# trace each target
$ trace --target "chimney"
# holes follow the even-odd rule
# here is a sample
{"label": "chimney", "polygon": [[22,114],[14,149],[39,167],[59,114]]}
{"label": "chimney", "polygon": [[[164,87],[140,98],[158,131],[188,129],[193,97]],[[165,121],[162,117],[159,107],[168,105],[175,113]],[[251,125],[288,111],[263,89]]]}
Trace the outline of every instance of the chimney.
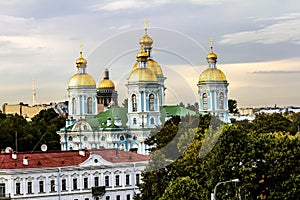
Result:
{"label": "chimney", "polygon": [[107,118],[107,126],[110,126],[111,124],[111,118]]}
{"label": "chimney", "polygon": [[26,165],[27,167],[28,163],[28,156],[23,156],[23,165]]}
{"label": "chimney", "polygon": [[79,155],[81,156],[85,156],[85,150],[79,150]]}
{"label": "chimney", "polygon": [[120,117],[116,116],[114,119],[114,124],[117,126],[122,126],[122,122]]}
{"label": "chimney", "polygon": [[17,155],[16,152],[13,152],[12,155],[12,159],[16,160],[17,159]]}

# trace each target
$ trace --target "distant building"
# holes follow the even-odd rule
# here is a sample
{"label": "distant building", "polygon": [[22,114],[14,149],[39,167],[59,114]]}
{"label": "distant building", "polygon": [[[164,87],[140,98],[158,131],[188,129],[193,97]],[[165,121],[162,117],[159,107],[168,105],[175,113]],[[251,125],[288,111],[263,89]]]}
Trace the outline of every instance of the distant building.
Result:
{"label": "distant building", "polygon": [[[149,157],[145,155],[139,155],[135,153],[112,149],[98,149],[100,150],[61,151],[57,151],[25,153],[20,153],[8,152],[0,153],[0,199],[22,199],[51,200],[55,199],[66,200],[95,200],[104,199],[108,200],[123,199],[127,199],[132,200],[134,194],[139,192],[137,185],[141,180],[141,173],[148,163]],[[104,193],[102,198],[98,196],[100,193]]]}
{"label": "distant building", "polygon": [[53,107],[52,106],[51,104],[44,104],[32,106],[30,106],[21,102],[22,103],[16,104],[8,104],[6,103],[2,105],[2,112],[5,114],[17,114],[26,118],[30,119],[40,112],[42,110],[46,110]]}

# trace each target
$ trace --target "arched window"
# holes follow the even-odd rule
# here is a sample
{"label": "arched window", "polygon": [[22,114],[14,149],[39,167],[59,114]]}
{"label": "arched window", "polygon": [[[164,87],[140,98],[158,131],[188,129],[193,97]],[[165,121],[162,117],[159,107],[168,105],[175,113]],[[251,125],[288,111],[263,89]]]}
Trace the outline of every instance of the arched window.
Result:
{"label": "arched window", "polygon": [[71,141],[73,140],[72,136],[69,136],[68,140]]}
{"label": "arched window", "polygon": [[203,110],[207,110],[208,109],[207,104],[207,93],[203,93],[202,97],[203,105]]}
{"label": "arched window", "polygon": [[150,124],[153,124],[151,125],[155,124],[155,121],[153,117],[150,119]]}
{"label": "arched window", "polygon": [[84,141],[88,141],[88,137],[85,136],[83,139]]}
{"label": "arched window", "polygon": [[136,125],[137,123],[137,122],[136,118],[133,118],[133,124]]}
{"label": "arched window", "polygon": [[75,98],[72,98],[72,114],[76,114],[76,102]]}
{"label": "arched window", "polygon": [[149,109],[150,111],[154,111],[154,96],[155,95],[151,94],[149,96]]}
{"label": "arched window", "polygon": [[220,108],[220,109],[224,109],[224,94],[222,91],[219,96]]}
{"label": "arched window", "polygon": [[87,112],[88,114],[92,114],[92,99],[93,98],[89,97],[87,99]]}
{"label": "arched window", "polygon": [[137,103],[136,96],[134,93],[131,98],[132,98],[132,111],[135,112],[137,111]]}

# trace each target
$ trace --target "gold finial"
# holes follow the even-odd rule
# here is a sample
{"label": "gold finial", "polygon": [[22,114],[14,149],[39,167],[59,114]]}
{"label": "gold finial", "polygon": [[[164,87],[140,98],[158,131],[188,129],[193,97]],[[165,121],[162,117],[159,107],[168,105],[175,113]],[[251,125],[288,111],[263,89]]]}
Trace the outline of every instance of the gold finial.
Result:
{"label": "gold finial", "polygon": [[144,24],[145,34],[147,34],[147,27],[149,22],[145,17],[144,20]]}
{"label": "gold finial", "polygon": [[81,41],[80,42],[80,57],[82,57],[82,53],[83,45]]}
{"label": "gold finial", "polygon": [[213,41],[212,36],[209,41],[210,43],[210,51],[212,54],[213,50]]}

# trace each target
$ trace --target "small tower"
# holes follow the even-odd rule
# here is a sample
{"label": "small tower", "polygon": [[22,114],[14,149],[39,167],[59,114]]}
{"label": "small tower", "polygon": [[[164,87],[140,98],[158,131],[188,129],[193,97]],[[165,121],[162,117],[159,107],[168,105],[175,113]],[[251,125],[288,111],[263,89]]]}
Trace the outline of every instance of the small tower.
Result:
{"label": "small tower", "polygon": [[132,71],[128,79],[128,85],[127,83],[128,91],[128,125],[129,129],[151,128],[155,128],[156,126],[161,124],[160,119],[160,85],[155,74],[147,66],[148,55],[143,49],[138,52],[136,56],[138,64],[138,68]]}
{"label": "small tower", "polygon": [[82,45],[81,43],[80,56],[76,61],[77,73],[73,75],[69,81],[68,87],[69,105],[69,118],[76,121],[87,118],[85,116],[93,116],[97,114],[97,109],[96,88],[96,84],[92,76],[86,73],[87,61],[82,55]]}
{"label": "small tower", "polygon": [[36,92],[35,81],[35,77],[33,77],[33,91],[32,89],[33,95],[33,106],[37,105],[36,104]]}
{"label": "small tower", "polygon": [[100,113],[105,111],[113,107],[117,107],[118,105],[118,94],[116,90],[115,89],[115,84],[110,80],[109,75],[109,70],[106,68],[104,72],[103,80],[99,83],[97,90],[97,96],[98,112]]}
{"label": "small tower", "polygon": [[[147,33],[147,26],[149,22],[145,19],[144,20],[144,33],[143,37],[139,39],[140,48],[145,51],[148,55],[147,62],[147,67],[156,75],[159,85],[159,93],[160,99],[159,99],[161,108],[164,105],[165,101],[164,97],[165,97],[164,91],[165,91],[164,81],[166,80],[166,77],[164,77],[163,72],[160,65],[152,58],[152,53],[151,55],[153,40]],[[132,69],[132,71],[133,71],[138,68],[138,62],[136,62]]]}
{"label": "small tower", "polygon": [[199,78],[198,84],[199,102],[199,112],[204,114],[209,113],[212,115],[218,116],[220,120],[225,122],[229,122],[228,115],[228,87],[229,83],[227,82],[225,74],[221,70],[217,69],[216,62],[217,64],[217,55],[213,51],[213,46],[212,44],[214,40],[210,39],[210,52],[206,58],[209,65],[207,69],[202,72]]}

